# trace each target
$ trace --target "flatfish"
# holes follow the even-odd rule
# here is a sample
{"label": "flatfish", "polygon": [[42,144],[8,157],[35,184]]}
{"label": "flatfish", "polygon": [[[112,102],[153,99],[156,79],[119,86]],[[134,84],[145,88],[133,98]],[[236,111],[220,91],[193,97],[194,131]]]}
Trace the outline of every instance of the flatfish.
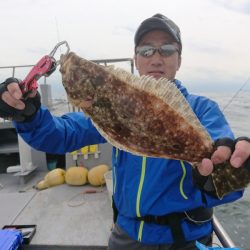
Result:
{"label": "flatfish", "polygon": [[[202,125],[183,95],[174,83],[164,78],[157,80],[149,76],[144,76],[140,77],[133,75],[122,69],[102,66],[77,56],[73,51],[68,54],[61,56],[60,63],[61,64],[60,71],[62,75],[62,81],[69,100],[73,105],[82,109],[86,114],[90,116],[95,126],[103,137],[114,146],[122,150],[124,150],[136,155],[181,160],[191,163],[194,167],[204,158],[210,158],[215,149],[213,141],[207,131]],[[213,182],[218,196],[220,198],[234,190],[238,190],[244,188],[250,181],[250,172],[245,168],[235,169],[228,163],[217,165],[212,175]]]}

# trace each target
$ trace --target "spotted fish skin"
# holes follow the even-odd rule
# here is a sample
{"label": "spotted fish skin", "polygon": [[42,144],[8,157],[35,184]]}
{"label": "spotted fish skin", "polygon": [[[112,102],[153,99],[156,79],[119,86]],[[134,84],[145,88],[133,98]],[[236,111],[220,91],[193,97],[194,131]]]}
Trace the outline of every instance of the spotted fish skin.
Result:
{"label": "spotted fish skin", "polygon": [[[212,148],[210,144],[204,146],[205,139],[199,136],[194,128],[185,122],[181,115],[176,112],[159,98],[144,91],[135,91],[135,88],[123,81],[113,74],[106,68],[83,59],[71,53],[65,58],[60,70],[62,74],[62,80],[70,102],[79,107],[90,116],[94,123],[104,136],[109,141],[114,145],[138,155],[147,155],[153,157],[159,157],[179,159],[191,162],[199,161],[205,157],[209,157]],[[85,107],[85,100],[91,100],[91,106]],[[198,152],[196,148],[203,149]]]}
{"label": "spotted fish skin", "polygon": [[[79,57],[72,52],[61,57],[61,65],[62,81],[69,100],[73,105],[80,108],[91,117],[93,123],[101,134],[114,146],[137,155],[175,159],[186,161],[190,163],[194,166],[204,158],[210,158],[215,149],[212,140],[203,127],[180,92],[174,85],[165,79],[158,81],[146,78],[141,82],[139,77],[135,77],[128,73],[124,73],[117,72],[105,67]],[[212,178],[216,191],[218,197],[221,198],[232,191],[241,189],[247,186],[250,181],[250,172],[245,168],[235,169],[227,162],[216,166],[212,174]],[[169,90],[163,93],[164,85],[168,85]],[[147,87],[153,82],[152,86]]]}

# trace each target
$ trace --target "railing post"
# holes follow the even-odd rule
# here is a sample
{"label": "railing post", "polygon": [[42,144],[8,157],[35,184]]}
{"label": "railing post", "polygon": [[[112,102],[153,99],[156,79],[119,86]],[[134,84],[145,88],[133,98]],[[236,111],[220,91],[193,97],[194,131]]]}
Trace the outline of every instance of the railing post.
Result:
{"label": "railing post", "polygon": [[13,78],[15,75],[15,66],[13,66],[12,75]]}
{"label": "railing post", "polygon": [[234,243],[233,242],[230,237],[224,229],[214,214],[213,217],[213,229],[215,233],[223,247],[232,247],[230,248],[236,247]]}
{"label": "railing post", "polygon": [[131,73],[134,74],[134,61],[135,60],[131,59]]}

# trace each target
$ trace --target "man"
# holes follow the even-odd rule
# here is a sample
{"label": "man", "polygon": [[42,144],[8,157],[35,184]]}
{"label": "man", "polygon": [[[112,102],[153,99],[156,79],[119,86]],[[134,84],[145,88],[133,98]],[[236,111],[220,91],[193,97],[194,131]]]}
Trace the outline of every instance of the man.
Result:
{"label": "man", "polygon": [[[112,160],[113,164],[114,191],[113,196],[114,202],[115,224],[109,242],[109,250],[148,249],[196,249],[194,242],[198,240],[205,244],[211,244],[212,225],[211,220],[211,207],[239,199],[242,195],[242,191],[232,192],[221,200],[217,198],[215,192],[196,185],[201,177],[199,173],[194,174],[194,184],[192,178],[193,174],[192,167],[188,163],[175,160],[135,156],[127,152],[113,148]],[[37,149],[52,153],[59,153],[70,152],[86,145],[106,142],[92,124],[91,119],[85,117],[83,113],[70,113],[60,117],[53,117],[45,107],[40,107],[39,95],[35,93],[23,103],[20,99],[22,95],[15,79],[7,79],[0,87],[1,98],[0,103],[0,115],[14,118],[17,131],[30,145]],[[232,133],[224,117],[221,113],[216,103],[204,97],[190,95],[187,91],[175,77],[176,73],[180,67],[182,46],[179,28],[170,20],[160,13],[142,22],[135,35],[135,63],[140,75],[150,75],[156,78],[165,77],[173,81],[183,94],[206,129],[214,140],[225,137],[233,138]],[[204,175],[208,175],[212,170],[214,161],[223,161],[230,158],[232,149],[226,146],[222,139],[212,159],[204,159],[199,168],[200,172]],[[244,140],[237,142],[236,147],[240,154],[244,151],[241,144],[247,142]],[[241,162],[245,160],[245,155],[241,157]]]}

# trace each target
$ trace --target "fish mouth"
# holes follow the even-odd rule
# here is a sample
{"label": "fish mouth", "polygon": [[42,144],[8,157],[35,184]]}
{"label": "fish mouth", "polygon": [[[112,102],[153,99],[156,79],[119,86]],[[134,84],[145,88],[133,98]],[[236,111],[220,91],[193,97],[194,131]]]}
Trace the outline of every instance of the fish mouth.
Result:
{"label": "fish mouth", "polygon": [[88,97],[84,98],[84,101],[92,101],[94,98],[90,96],[86,96]]}
{"label": "fish mouth", "polygon": [[82,100],[81,103],[81,107],[86,109],[87,108],[91,107],[93,103],[94,99],[93,97],[89,96],[88,96]]}

